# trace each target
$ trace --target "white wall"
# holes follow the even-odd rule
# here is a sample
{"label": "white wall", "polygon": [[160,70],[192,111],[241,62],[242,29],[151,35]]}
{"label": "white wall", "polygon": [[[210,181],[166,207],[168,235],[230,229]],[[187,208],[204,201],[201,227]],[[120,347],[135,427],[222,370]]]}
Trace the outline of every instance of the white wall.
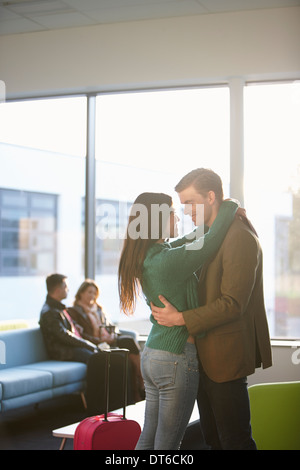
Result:
{"label": "white wall", "polygon": [[8,96],[19,96],[70,91],[108,90],[112,89],[167,85],[194,84],[225,80],[236,75],[248,78],[280,77],[300,78],[300,7],[288,8],[185,17],[102,25],[51,31],[2,36],[0,40],[0,78],[5,82]]}

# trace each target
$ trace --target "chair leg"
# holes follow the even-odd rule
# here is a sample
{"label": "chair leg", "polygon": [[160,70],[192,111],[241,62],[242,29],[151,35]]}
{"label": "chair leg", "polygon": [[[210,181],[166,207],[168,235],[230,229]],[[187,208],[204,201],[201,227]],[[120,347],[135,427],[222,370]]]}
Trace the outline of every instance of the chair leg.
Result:
{"label": "chair leg", "polygon": [[66,438],[63,438],[61,442],[59,450],[63,450],[66,442]]}
{"label": "chair leg", "polygon": [[85,396],[83,392],[80,393],[80,394],[84,408],[85,409],[87,409],[87,404]]}

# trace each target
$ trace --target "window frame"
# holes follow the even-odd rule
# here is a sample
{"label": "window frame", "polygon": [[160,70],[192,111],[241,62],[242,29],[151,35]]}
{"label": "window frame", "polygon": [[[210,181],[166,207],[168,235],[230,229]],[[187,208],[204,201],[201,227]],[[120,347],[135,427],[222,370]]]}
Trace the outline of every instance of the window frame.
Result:
{"label": "window frame", "polygon": [[[96,217],[96,202],[95,191],[96,175],[95,168],[96,164],[95,157],[95,142],[96,97],[103,94],[113,94],[164,91],[178,89],[204,88],[228,86],[230,99],[230,194],[239,200],[243,206],[244,200],[243,182],[244,178],[244,110],[243,101],[244,87],[262,83],[292,83],[299,80],[299,77],[291,78],[289,77],[279,78],[275,80],[271,77],[266,77],[262,80],[256,77],[252,79],[239,77],[227,79],[219,80],[214,80],[210,83],[197,83],[192,85],[164,86],[96,91],[96,90],[89,93],[82,92],[74,93],[57,93],[48,95],[44,94],[36,96],[21,98],[9,98],[6,102],[77,96],[85,96],[87,99],[87,124],[86,133],[87,137],[86,164],[85,210],[85,228],[84,275],[88,278],[95,278],[96,272],[96,263],[95,259],[96,245],[95,235]],[[280,340],[286,343],[290,341],[296,341],[287,337]]]}

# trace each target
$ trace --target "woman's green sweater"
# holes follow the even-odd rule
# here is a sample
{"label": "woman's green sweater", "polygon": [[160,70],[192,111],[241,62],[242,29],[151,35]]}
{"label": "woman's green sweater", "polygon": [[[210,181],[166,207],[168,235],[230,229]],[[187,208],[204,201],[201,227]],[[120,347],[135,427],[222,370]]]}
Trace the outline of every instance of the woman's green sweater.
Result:
{"label": "woman's green sweater", "polygon": [[[224,201],[221,205],[217,216],[209,231],[202,237],[190,242],[190,235],[170,243],[158,243],[152,246],[148,251],[145,258],[143,267],[142,288],[148,304],[152,302],[157,306],[164,307],[157,296],[162,295],[176,307],[179,312],[199,307],[198,296],[198,284],[195,272],[218,251],[233,220],[238,207],[234,201]],[[150,319],[153,324],[146,345],[151,348],[168,351],[177,354],[182,353],[189,334],[185,326],[166,327],[158,324],[151,314]]]}

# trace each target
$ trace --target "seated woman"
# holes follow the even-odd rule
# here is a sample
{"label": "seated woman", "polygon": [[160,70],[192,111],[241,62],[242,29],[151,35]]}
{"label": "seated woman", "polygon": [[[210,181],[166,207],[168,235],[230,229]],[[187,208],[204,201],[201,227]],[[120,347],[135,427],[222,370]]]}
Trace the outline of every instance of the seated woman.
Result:
{"label": "seated woman", "polygon": [[73,307],[68,308],[68,313],[72,318],[80,332],[83,338],[97,345],[102,343],[106,343],[113,347],[117,347],[124,348],[129,350],[129,358],[132,368],[132,387],[135,401],[141,401],[144,397],[144,384],[141,373],[140,366],[140,347],[133,337],[121,334],[117,328],[109,321],[102,308],[97,302],[99,295],[99,289],[96,283],[92,280],[86,279],[79,288],[75,296]]}

